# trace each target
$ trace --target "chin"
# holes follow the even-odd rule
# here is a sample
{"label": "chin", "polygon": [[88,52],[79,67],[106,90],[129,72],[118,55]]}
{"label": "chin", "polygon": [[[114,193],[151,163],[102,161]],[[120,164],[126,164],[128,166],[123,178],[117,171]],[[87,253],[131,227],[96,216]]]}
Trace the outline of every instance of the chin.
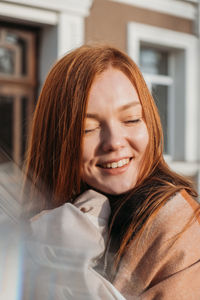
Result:
{"label": "chin", "polygon": [[91,188],[99,192],[104,194],[117,195],[124,194],[132,190],[135,186],[135,179],[134,182],[120,182],[121,184],[120,183],[119,185],[119,181],[115,182],[110,182],[106,184],[105,183],[101,181],[99,182],[92,180],[83,181]]}

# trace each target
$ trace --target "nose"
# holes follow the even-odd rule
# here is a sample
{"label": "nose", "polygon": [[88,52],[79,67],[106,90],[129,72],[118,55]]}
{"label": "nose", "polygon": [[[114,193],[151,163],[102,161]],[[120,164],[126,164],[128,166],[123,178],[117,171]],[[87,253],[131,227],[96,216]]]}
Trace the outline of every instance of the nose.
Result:
{"label": "nose", "polygon": [[104,152],[109,152],[116,151],[126,146],[126,137],[124,132],[123,129],[115,124],[111,124],[111,125],[105,127],[101,134],[102,148]]}

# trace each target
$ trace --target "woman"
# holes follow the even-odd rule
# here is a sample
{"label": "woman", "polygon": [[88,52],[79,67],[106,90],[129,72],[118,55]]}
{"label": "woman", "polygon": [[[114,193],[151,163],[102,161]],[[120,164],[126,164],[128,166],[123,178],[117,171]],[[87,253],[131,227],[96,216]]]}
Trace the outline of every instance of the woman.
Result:
{"label": "woman", "polygon": [[[57,221],[63,208],[71,211],[78,208],[82,210],[75,219],[88,218],[94,222],[101,233],[99,222],[103,210],[103,221],[109,218],[104,216],[108,209],[108,198],[111,209],[109,221],[109,236],[105,256],[101,257],[103,251],[96,253],[97,263],[92,265],[106,278],[103,284],[111,289],[116,300],[122,297],[128,299],[200,299],[200,230],[198,218],[199,208],[193,197],[198,197],[196,192],[189,181],[171,171],[163,159],[163,151],[162,132],[159,115],[153,99],[137,66],[127,55],[114,48],[106,46],[83,46],[71,52],[58,61],[48,75],[43,88],[34,114],[32,135],[30,140],[27,157],[27,176],[32,180],[30,203],[27,203],[27,209],[32,215],[47,209],[51,209],[47,218],[39,217],[32,225],[35,236],[39,235],[42,225],[48,232],[49,225]],[[79,234],[75,227],[84,224],[78,221],[70,233],[70,237]],[[103,262],[103,271],[98,269],[101,265],[100,258]],[[116,296],[114,285],[121,294]],[[42,234],[42,243],[46,238],[46,234]],[[95,299],[110,299],[100,296]],[[58,238],[54,246],[60,243]],[[66,242],[61,247],[68,247]],[[60,223],[56,228],[63,227]],[[73,204],[63,205],[67,202]],[[97,206],[97,211],[92,215]]]}

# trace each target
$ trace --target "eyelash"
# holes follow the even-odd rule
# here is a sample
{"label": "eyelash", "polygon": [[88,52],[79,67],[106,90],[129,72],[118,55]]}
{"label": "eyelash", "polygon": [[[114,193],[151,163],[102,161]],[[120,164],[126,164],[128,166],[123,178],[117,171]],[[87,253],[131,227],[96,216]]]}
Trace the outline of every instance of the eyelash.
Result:
{"label": "eyelash", "polygon": [[130,120],[124,121],[125,124],[136,123],[138,123],[142,120],[140,119],[133,119],[135,120]]}
{"label": "eyelash", "polygon": [[91,132],[95,130],[93,129],[89,130],[84,130],[85,135],[86,134]]}
{"label": "eyelash", "polygon": [[100,127],[97,127],[93,129],[84,130],[84,132],[85,134],[90,133],[94,131]]}

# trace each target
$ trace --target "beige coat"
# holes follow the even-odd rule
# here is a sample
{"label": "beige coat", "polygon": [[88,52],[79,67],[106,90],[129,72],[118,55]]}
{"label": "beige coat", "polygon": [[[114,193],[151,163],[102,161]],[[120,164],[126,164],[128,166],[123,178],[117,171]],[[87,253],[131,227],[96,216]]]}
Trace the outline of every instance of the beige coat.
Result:
{"label": "beige coat", "polygon": [[[181,232],[187,222],[193,214],[198,204],[184,191],[172,197],[156,216],[149,231],[144,232],[138,247],[135,242],[130,245],[121,263],[113,285],[96,272],[94,268],[99,256],[101,256],[105,248],[107,226],[110,210],[108,199],[104,196],[94,191],[90,190],[81,195],[77,200],[74,206],[70,204],[66,204],[61,207],[39,215],[31,223],[33,234],[36,240],[30,246],[32,255],[39,266],[36,270],[35,295],[32,299],[48,299],[50,294],[55,300],[68,299],[95,299],[107,300],[112,299],[171,300],[200,300],[200,226],[197,220],[191,226],[173,243],[175,235]],[[31,278],[31,286],[34,283]]]}
{"label": "beige coat", "polygon": [[170,199],[165,206],[161,209],[153,222],[149,232],[145,231],[140,244],[136,247],[136,242],[132,243],[126,253],[121,263],[120,268],[114,281],[114,285],[123,295],[127,299],[156,300],[200,300],[200,227],[199,220],[194,221],[190,227],[173,243],[175,234],[179,234],[193,214],[198,205],[184,190]]}

